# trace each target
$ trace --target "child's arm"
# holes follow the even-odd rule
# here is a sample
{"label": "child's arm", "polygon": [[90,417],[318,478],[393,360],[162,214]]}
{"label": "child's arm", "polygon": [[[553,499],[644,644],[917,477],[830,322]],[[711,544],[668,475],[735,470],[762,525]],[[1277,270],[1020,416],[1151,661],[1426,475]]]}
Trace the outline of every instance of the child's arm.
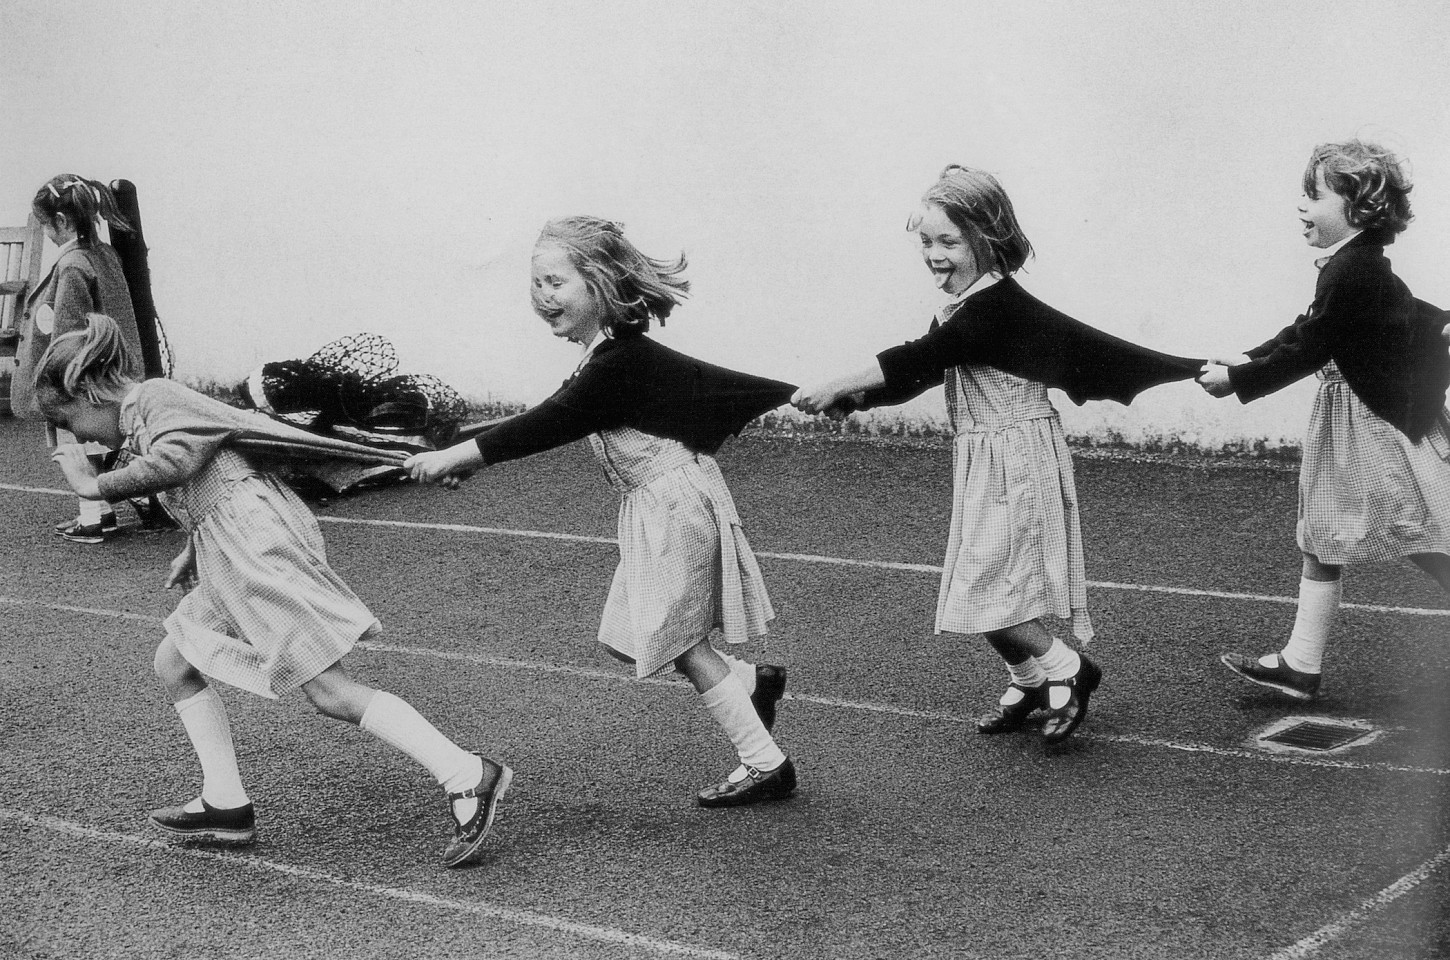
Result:
{"label": "child's arm", "polygon": [[803,411],[811,413],[824,413],[851,395],[886,386],[886,381],[879,362],[854,372],[828,381],[799,388],[792,397],[790,402]]}
{"label": "child's arm", "polygon": [[185,594],[195,587],[196,583],[195,549],[193,541],[189,536],[182,551],[171,563],[168,578],[165,583],[164,588],[180,587]]}
{"label": "child's arm", "polygon": [[95,276],[84,256],[74,252],[67,255],[65,263],[58,268],[55,297],[53,307],[55,315],[53,337],[85,328],[87,313],[98,311],[99,307],[92,295]]}
{"label": "child's arm", "polygon": [[64,444],[56,448],[51,458],[60,468],[67,482],[79,497],[89,500],[101,500],[102,495],[98,485],[96,468],[89,459],[83,447],[78,444]]}

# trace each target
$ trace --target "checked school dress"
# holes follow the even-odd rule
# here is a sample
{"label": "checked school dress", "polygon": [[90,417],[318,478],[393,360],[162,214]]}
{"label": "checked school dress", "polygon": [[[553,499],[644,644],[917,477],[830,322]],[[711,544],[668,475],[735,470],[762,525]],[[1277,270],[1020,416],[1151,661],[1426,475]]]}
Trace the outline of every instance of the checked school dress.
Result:
{"label": "checked school dress", "polygon": [[692,451],[676,440],[654,436],[633,428],[616,428],[589,435],[590,446],[610,485],[621,494],[618,522],[620,561],[613,578],[598,636],[600,642],[635,662],[637,678],[645,678],[668,668],[677,657],[718,629],[727,643],[741,643],[764,635],[774,614],[756,559],[746,539],[733,499],[713,456]]}
{"label": "checked school dress", "polygon": [[196,557],[197,584],[164,622],[168,634],[184,657],[204,675],[270,699],[308,682],[348,653],[359,638],[379,629],[378,621],[329,565],[317,519],[291,490],[235,450],[195,443],[196,438],[231,420],[234,410],[170,381],[153,379],[135,387],[122,403],[120,423],[130,461],[101,477],[102,491],[111,499],[155,492],[188,532]]}
{"label": "checked school dress", "polygon": [[1318,371],[1319,385],[1303,447],[1297,532],[1299,549],[1331,565],[1392,560],[1419,553],[1450,553],[1450,466],[1429,436],[1416,444],[1394,426],[1371,411],[1348,384],[1333,360]]}
{"label": "checked school dress", "polygon": [[976,634],[1003,629],[1048,616],[1070,620],[1074,635],[1084,643],[1094,636],[1086,600],[1086,580],[1078,504],[1071,458],[1058,416],[1049,399],[1046,386],[988,366],[969,364],[950,368],[945,373],[947,412],[955,436],[953,446],[953,509],[936,614],[935,631]]}

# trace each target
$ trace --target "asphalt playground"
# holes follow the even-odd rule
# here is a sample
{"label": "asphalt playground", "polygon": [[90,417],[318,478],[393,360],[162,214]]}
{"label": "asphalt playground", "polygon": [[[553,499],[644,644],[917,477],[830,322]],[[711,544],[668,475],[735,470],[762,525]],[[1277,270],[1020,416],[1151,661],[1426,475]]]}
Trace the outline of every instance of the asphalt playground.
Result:
{"label": "asphalt playground", "polygon": [[[449,826],[440,790],[406,758],[354,728],[315,715],[300,694],[274,703],[223,687],[243,770],[259,812],[258,844],[243,851],[172,847],[146,831],[145,811],[194,796],[200,776],[180,725],[149,670],[162,619],[176,599],[161,588],[181,535],[126,531],[101,547],[64,543],[51,529],[74,509],[33,425],[0,419],[0,958],[830,958],[1207,958],[1211,960],[1346,960],[1450,957],[1450,603],[1408,563],[1351,569],[1319,701],[1299,705],[1228,674],[1216,660],[1225,649],[1257,654],[1278,646],[1293,623],[1295,472],[1257,464],[1087,456],[1077,459],[1097,657],[1106,676],[1084,727],[1065,746],[1046,750],[1035,732],[979,737],[971,721],[999,695],[1005,674],[981,640],[932,635],[931,619],[951,497],[947,448],[746,435],[720,455],[779,614],[769,655],[791,674],[776,733],[801,770],[794,800],[742,810],[701,811],[692,795],[734,766],[728,746],[681,682],[638,683],[592,642],[613,566],[615,500],[585,449],[571,448],[484,472],[459,491],[401,485],[317,505],[333,565],[378,614],[386,630],[348,658],[355,676],[403,696],[463,745],[506,760],[517,772],[482,865],[452,872],[437,863]],[[1285,746],[1262,739],[1306,719],[1350,739],[1326,748]]]}

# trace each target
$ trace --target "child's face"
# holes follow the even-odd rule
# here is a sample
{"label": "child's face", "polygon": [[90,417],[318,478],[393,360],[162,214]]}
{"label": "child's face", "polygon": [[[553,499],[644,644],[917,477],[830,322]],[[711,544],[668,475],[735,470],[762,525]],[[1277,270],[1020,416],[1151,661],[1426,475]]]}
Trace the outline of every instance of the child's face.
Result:
{"label": "child's face", "polygon": [[555,336],[583,344],[591,342],[600,329],[603,312],[595,296],[563,248],[552,244],[536,247],[532,261],[532,281],[531,298],[534,311],[547,323]]}
{"label": "child's face", "polygon": [[960,229],[949,218],[943,208],[935,204],[927,204],[923,209],[918,229],[923,259],[938,288],[950,295],[956,295],[970,288],[982,275],[970,245]]}
{"label": "child's face", "polygon": [[1302,197],[1298,208],[1301,220],[1304,224],[1303,233],[1309,245],[1316,248],[1329,248],[1354,232],[1356,228],[1349,223],[1347,217],[1348,206],[1346,199],[1329,188],[1325,180],[1323,169],[1319,168],[1315,176],[1315,197],[1310,197],[1307,193]]}
{"label": "child's face", "polygon": [[46,404],[44,412],[48,420],[57,427],[68,430],[80,441],[101,443],[112,448],[119,448],[123,442],[119,426],[119,403],[94,404],[80,397],[63,402]]}

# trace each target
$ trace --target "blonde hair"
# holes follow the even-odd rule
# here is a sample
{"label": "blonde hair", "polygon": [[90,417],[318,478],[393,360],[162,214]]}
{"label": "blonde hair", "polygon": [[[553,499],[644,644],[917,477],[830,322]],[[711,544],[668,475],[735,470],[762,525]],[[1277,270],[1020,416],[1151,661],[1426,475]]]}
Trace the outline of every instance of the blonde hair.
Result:
{"label": "blonde hair", "polygon": [[624,237],[622,224],[590,216],[573,216],[549,221],[540,234],[535,246],[554,245],[563,250],[603,309],[607,318],[600,325],[609,336],[645,333],[654,319],[662,326],[674,307],[689,295],[689,282],[681,276],[688,263],[684,255],[673,261],[659,260],[646,256]]}
{"label": "blonde hair", "polygon": [[128,351],[115,320],[106,314],[88,313],[86,328],[55,337],[38,362],[34,382],[36,400],[42,412],[48,415],[59,405],[80,398],[97,405],[123,398],[132,381],[124,374],[130,365]]}
{"label": "blonde hair", "polygon": [[[960,229],[981,269],[1005,278],[1019,269],[1033,252],[1032,247],[1016,218],[1012,204],[1003,187],[992,174],[952,163],[944,168],[937,182],[922,196],[922,203],[940,207],[952,223]],[[908,219],[907,231],[915,231],[922,220],[919,212]]]}

